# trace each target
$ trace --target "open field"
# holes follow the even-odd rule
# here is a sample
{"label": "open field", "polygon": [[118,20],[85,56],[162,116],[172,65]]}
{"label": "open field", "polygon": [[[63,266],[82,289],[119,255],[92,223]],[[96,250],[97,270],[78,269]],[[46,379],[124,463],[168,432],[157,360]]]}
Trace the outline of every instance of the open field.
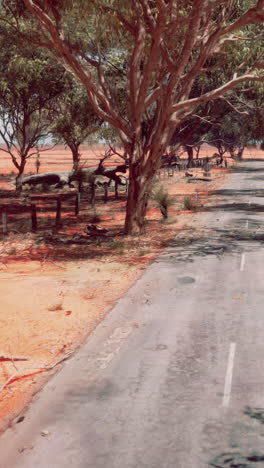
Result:
{"label": "open field", "polygon": [[[43,152],[41,152],[40,160],[41,164],[39,172],[56,171],[61,171],[70,170],[72,167],[72,160],[71,151],[63,146],[59,145],[53,148],[48,148]],[[84,167],[93,167],[98,164],[98,160],[104,155],[105,147],[102,145],[98,145],[93,149],[84,146],[81,150],[81,165]],[[9,155],[1,150],[1,144],[0,147],[0,173],[5,174],[16,171]],[[36,173],[36,157],[34,156],[28,160],[25,173]],[[121,162],[119,156],[111,158],[110,164],[117,162],[117,163]],[[110,163],[106,160],[105,165]]]}
{"label": "open field", "polygon": [[[71,170],[72,166],[72,162],[71,151],[63,146],[57,146],[41,153],[40,160],[41,164],[39,172]],[[80,151],[81,155],[81,166],[88,168],[89,167],[93,167],[97,165],[100,158],[103,157],[106,148],[102,145],[97,145],[93,147],[82,147]],[[11,172],[16,172],[16,170],[9,155],[1,150],[1,144],[0,147],[0,174],[7,174]],[[255,148],[245,149],[244,154],[244,158],[254,159],[255,158],[264,158],[264,152]],[[200,157],[209,157],[216,152],[215,148],[211,147],[208,145],[204,145],[200,152]],[[28,160],[25,173],[36,173],[36,157],[34,156]],[[116,163],[120,163],[122,160],[117,156],[105,161],[104,165],[112,165]],[[186,152],[181,158],[187,158]]]}

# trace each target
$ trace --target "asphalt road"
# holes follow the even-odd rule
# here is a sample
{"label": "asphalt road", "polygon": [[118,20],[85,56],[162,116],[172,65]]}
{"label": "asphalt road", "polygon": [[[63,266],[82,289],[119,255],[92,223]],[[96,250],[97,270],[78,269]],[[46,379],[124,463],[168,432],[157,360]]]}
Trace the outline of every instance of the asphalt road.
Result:
{"label": "asphalt road", "polygon": [[264,306],[263,302],[264,236],[264,162],[245,162],[230,175],[225,184],[210,201],[210,205],[194,216],[188,226],[150,267],[143,276],[118,303],[77,354],[66,363],[61,371],[53,377],[42,392],[36,397],[23,422],[13,425],[0,439],[0,468],[145,468],[264,467]]}

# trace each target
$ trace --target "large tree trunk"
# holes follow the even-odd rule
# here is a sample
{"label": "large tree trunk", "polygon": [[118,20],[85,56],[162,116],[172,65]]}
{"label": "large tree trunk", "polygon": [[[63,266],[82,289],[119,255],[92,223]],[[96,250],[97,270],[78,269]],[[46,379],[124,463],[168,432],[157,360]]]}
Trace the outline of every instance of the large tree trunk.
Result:
{"label": "large tree trunk", "polygon": [[200,158],[199,157],[199,154],[201,149],[201,145],[199,145],[199,146],[195,148],[196,154],[196,159]]}
{"label": "large tree trunk", "polygon": [[22,187],[22,181],[25,167],[26,163],[26,157],[21,157],[21,162],[18,168],[18,173],[15,180],[16,185],[16,189],[17,191],[21,191]]}
{"label": "large tree trunk", "polygon": [[145,219],[147,208],[148,201],[151,188],[151,184],[155,173],[155,169],[153,167],[153,173],[149,174],[145,174],[140,164],[131,164],[129,171],[129,184],[127,204],[126,211],[125,230],[125,234],[136,235],[144,233],[145,229]]}
{"label": "large tree trunk", "polygon": [[224,158],[223,154],[224,156],[224,152],[223,151],[219,151],[220,162],[220,166],[223,162]]}
{"label": "large tree trunk", "polygon": [[73,171],[74,173],[78,171],[79,167],[80,157],[79,149],[79,145],[70,145],[71,153],[72,151],[73,167]]}
{"label": "large tree trunk", "polygon": [[242,160],[243,156],[244,148],[244,146],[242,147],[238,150],[237,155],[238,160]]}

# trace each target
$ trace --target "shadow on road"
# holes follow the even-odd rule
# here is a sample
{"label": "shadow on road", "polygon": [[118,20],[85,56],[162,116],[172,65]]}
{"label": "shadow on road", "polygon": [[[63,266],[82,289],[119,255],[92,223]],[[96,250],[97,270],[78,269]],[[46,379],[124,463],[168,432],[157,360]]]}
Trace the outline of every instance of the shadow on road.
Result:
{"label": "shadow on road", "polygon": [[252,177],[248,180],[253,181],[264,181],[264,176],[255,176],[253,177]]}
{"label": "shadow on road", "polygon": [[[263,168],[259,167],[255,168],[248,166],[239,166],[232,168],[232,172],[237,173],[244,173],[242,174],[249,173],[255,173],[264,172],[264,166]],[[262,161],[263,163],[263,160]]]}
{"label": "shadow on road", "polygon": [[[214,459],[209,462],[209,466],[217,468],[255,468],[260,468],[264,466],[264,454],[257,450],[252,449],[250,450],[243,450],[237,446],[234,451],[228,450],[224,453],[222,453],[213,458]],[[246,407],[244,414],[248,416],[252,419],[257,420],[262,426],[264,422],[264,408],[256,408]],[[252,433],[254,431],[257,438],[260,438],[261,428],[260,424],[258,427],[254,425],[254,429],[252,426],[248,425],[247,429]]]}
{"label": "shadow on road", "polygon": [[251,188],[253,189],[224,189],[216,190],[211,192],[211,195],[224,196],[230,197],[243,196],[263,197],[264,197],[264,189],[255,189]]}
{"label": "shadow on road", "polygon": [[[190,227],[184,230],[183,235],[178,236],[171,242],[169,247],[161,258],[156,260],[159,262],[164,260],[192,262],[195,257],[204,257],[210,255],[214,255],[219,258],[225,254],[232,254],[244,251],[254,250],[264,243],[264,219],[258,215],[264,213],[264,204],[243,202],[240,197],[237,201],[234,201],[236,197],[248,196],[257,197],[264,197],[264,190],[260,189],[223,189],[212,192],[212,196],[223,197],[220,201],[213,197],[212,204],[216,199],[216,203],[209,206],[201,207],[201,212],[215,213],[217,218],[221,215],[221,211],[233,213],[240,216],[229,217],[223,230],[214,226],[201,229],[198,232]],[[249,212],[252,215],[248,217]]]}
{"label": "shadow on road", "polygon": [[193,262],[195,257],[205,257],[209,255],[214,255],[219,258],[224,254],[232,254],[241,251],[241,246],[227,234],[223,235],[216,230],[210,232],[210,234],[206,231],[197,236],[193,235],[192,231],[189,232],[185,230],[184,233],[185,234],[184,238],[177,238],[171,242],[169,246],[161,257],[157,258],[156,262],[160,263],[169,261],[173,263],[176,261],[189,262]]}
{"label": "shadow on road", "polygon": [[264,206],[263,204],[251,203],[250,206],[248,202],[230,202],[228,203],[222,203],[214,205],[203,207],[201,211],[211,212],[216,211],[225,211],[244,212],[264,212]]}

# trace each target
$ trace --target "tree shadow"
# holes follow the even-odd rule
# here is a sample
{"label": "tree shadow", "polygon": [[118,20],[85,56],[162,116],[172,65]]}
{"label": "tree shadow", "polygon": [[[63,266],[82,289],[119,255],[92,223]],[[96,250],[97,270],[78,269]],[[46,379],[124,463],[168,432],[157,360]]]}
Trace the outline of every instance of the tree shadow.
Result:
{"label": "tree shadow", "polygon": [[264,212],[264,205],[260,204],[254,203],[249,204],[248,202],[242,203],[244,202],[234,202],[232,203],[223,203],[211,206],[204,207],[200,210],[204,212],[225,211],[238,212],[248,213],[257,212],[261,213]]}
{"label": "tree shadow", "polygon": [[[264,167],[257,168],[248,166],[238,166],[231,169],[231,172],[236,173],[255,173],[264,172]],[[262,162],[264,162],[263,159]]]}
{"label": "tree shadow", "polygon": [[[216,468],[246,468],[263,467],[264,457],[264,453],[258,449],[262,449],[261,443],[257,441],[261,439],[262,427],[264,420],[264,408],[257,408],[245,407],[244,414],[261,424],[259,424],[252,426],[249,421],[246,426],[247,431],[256,442],[256,449],[253,449],[252,443],[245,445],[241,440],[239,445],[237,444],[236,448],[231,451],[230,448],[226,451],[217,455],[209,462],[209,466]],[[244,446],[244,448],[241,447],[241,441]]]}
{"label": "tree shadow", "polygon": [[211,195],[222,196],[236,197],[237,196],[245,196],[264,197],[264,189],[259,189],[252,188],[248,189],[223,189],[215,190],[211,192]]}
{"label": "tree shadow", "polygon": [[[243,156],[242,162],[251,162],[249,163],[256,162],[260,162],[264,163],[264,159],[262,158],[244,158]],[[264,156],[264,153],[263,154]]]}
{"label": "tree shadow", "polygon": [[198,234],[194,234],[194,230],[191,227],[183,230],[184,237],[181,235],[170,242],[169,246],[163,254],[154,262],[167,262],[174,263],[179,261],[184,262],[193,262],[195,258],[214,256],[220,259],[225,255],[232,255],[247,251],[252,251],[257,249],[264,244],[264,221],[254,218],[249,220],[249,224],[250,229],[242,229],[248,219],[244,217],[230,221],[224,229],[218,228],[212,228],[203,230]]}
{"label": "tree shadow", "polygon": [[253,181],[264,181],[264,176],[254,176],[256,177],[252,177],[248,180]]}

